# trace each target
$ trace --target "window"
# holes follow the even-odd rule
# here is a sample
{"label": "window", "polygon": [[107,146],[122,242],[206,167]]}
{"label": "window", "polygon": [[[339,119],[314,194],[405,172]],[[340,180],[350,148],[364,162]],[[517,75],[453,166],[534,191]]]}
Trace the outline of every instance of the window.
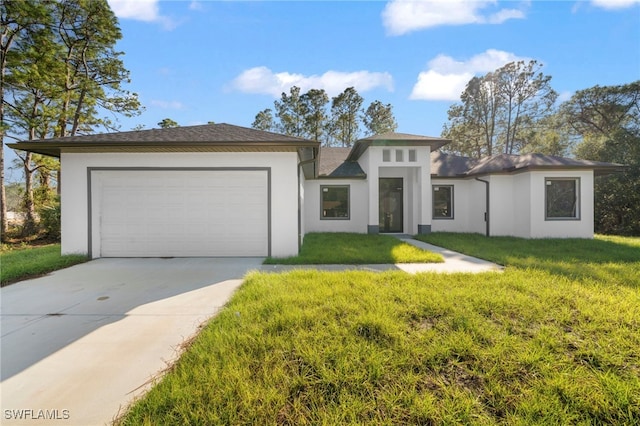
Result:
{"label": "window", "polygon": [[348,220],[350,215],[349,206],[349,186],[336,186],[321,186],[321,219],[329,219]]}
{"label": "window", "polygon": [[382,153],[383,155],[383,162],[389,162],[391,161],[390,156],[390,150],[388,149],[383,149]]}
{"label": "window", "polygon": [[579,178],[545,178],[545,220],[579,219]]}
{"label": "window", "polygon": [[433,203],[433,219],[454,219],[453,210],[453,185],[433,185],[433,195],[432,199]]}
{"label": "window", "polygon": [[417,160],[416,150],[414,149],[410,149],[408,152],[408,161],[411,162],[416,162]]}
{"label": "window", "polygon": [[395,150],[395,157],[396,162],[403,162],[403,150]]}

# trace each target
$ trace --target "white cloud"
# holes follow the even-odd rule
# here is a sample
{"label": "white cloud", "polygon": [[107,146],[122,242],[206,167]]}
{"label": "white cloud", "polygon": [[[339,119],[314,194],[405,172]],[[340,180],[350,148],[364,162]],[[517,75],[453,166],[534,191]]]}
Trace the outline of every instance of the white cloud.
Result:
{"label": "white cloud", "polygon": [[184,108],[184,104],[178,101],[174,101],[156,100],[155,99],[150,101],[150,105],[164,109],[180,109]]}
{"label": "white cloud", "polygon": [[152,22],[159,23],[167,30],[173,30],[178,24],[168,17],[160,15],[159,6],[159,0],[108,0],[109,5],[116,16],[121,19],[128,19],[137,20],[145,22]]}
{"label": "white cloud", "polygon": [[527,60],[528,58],[519,57],[512,53],[493,49],[490,49],[480,54],[476,55],[465,61],[458,61],[447,55],[439,55],[429,61],[427,70],[419,73],[417,81],[410,95],[411,100],[438,100],[455,101],[459,99],[469,80],[475,75],[488,73],[512,61]]}
{"label": "white cloud", "polygon": [[592,0],[592,4],[595,6],[610,10],[627,8],[635,5],[640,4],[640,0]]}
{"label": "white cloud", "polygon": [[442,25],[489,24],[499,24],[510,19],[525,18],[524,11],[517,9],[501,9],[493,13],[483,13],[483,9],[496,4],[496,0],[441,0],[429,1],[407,0],[391,0],[385,7],[382,13],[383,24],[389,35],[401,35],[409,32]]}
{"label": "white cloud", "polygon": [[329,96],[335,96],[348,87],[355,87],[360,93],[379,87],[385,88],[389,91],[393,91],[393,79],[389,73],[362,71],[350,72],[328,71],[321,75],[312,75],[308,76],[286,72],[275,73],[264,65],[245,70],[231,82],[231,87],[236,90],[247,93],[266,94],[279,98],[283,92],[288,92],[292,86],[299,86],[302,93],[306,92],[311,89],[324,89]]}
{"label": "white cloud", "polygon": [[189,10],[195,11],[199,11],[204,10],[204,8],[201,2],[194,0],[190,2],[189,6]]}

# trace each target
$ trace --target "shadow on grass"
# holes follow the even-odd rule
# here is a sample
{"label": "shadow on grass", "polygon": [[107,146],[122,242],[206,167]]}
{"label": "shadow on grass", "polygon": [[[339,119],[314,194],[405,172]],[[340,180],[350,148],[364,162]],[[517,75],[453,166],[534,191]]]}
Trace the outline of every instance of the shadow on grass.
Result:
{"label": "shadow on grass", "polygon": [[386,264],[409,263],[440,263],[444,261],[441,255],[417,248],[392,236],[349,233],[310,233],[305,236],[299,255],[286,258],[267,258],[264,263],[269,264],[303,265],[308,264]]}
{"label": "shadow on grass", "polygon": [[491,261],[510,267],[543,269],[552,273],[578,279],[592,279],[610,284],[622,285],[634,288],[640,288],[640,238],[601,236],[591,239],[527,239],[511,237],[487,237],[480,234],[432,233],[433,234],[416,236],[416,239]]}

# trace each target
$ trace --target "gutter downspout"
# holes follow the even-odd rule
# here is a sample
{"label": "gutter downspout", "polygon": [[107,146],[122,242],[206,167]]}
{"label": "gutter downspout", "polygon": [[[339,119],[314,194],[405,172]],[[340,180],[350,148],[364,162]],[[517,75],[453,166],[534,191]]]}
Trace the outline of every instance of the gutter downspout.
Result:
{"label": "gutter downspout", "polygon": [[489,237],[490,235],[490,190],[489,181],[481,179],[476,177],[475,180],[485,183],[486,189],[486,210],[485,214],[486,230],[486,236]]}
{"label": "gutter downspout", "polygon": [[[311,159],[298,162],[297,179],[298,203],[298,252],[300,251],[302,242],[302,221],[301,214],[302,216],[301,210],[302,206],[301,205],[301,195],[300,188],[301,178],[300,174],[304,165],[317,162],[315,157]],[[314,177],[315,175],[315,166],[314,168]]]}

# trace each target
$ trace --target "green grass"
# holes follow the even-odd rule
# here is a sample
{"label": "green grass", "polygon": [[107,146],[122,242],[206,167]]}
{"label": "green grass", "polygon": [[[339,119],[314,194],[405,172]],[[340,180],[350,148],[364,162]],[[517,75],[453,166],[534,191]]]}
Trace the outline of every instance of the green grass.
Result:
{"label": "green grass", "polygon": [[3,249],[0,253],[0,284],[4,286],[20,280],[39,276],[49,272],[87,261],[87,257],[82,255],[68,255],[62,256],[60,253],[60,244],[52,244],[52,245],[14,249]]}
{"label": "green grass", "polygon": [[439,263],[444,261],[441,255],[423,250],[401,241],[397,238],[386,235],[373,235],[350,233],[310,233],[305,236],[303,245],[298,256],[283,258],[267,258],[264,264],[285,264],[294,265],[317,264],[385,264],[408,263]]}
{"label": "green grass", "polygon": [[[252,273],[224,310],[208,324],[168,373],[120,419],[120,424],[301,424],[532,424],[637,424],[640,417],[640,287],[636,273],[640,262],[638,239],[602,239],[574,242],[575,255],[555,249],[557,242],[532,242],[513,240],[510,250],[506,241],[461,234],[459,244],[480,245],[508,265],[504,273],[466,274],[427,274],[295,271],[282,274]],[[598,265],[617,268],[615,281],[598,271]],[[570,271],[563,265],[571,259],[578,265]],[[582,264],[594,266],[576,275]],[[588,249],[577,247],[575,243],[584,243]],[[552,267],[554,256],[559,266]]]}
{"label": "green grass", "polygon": [[510,267],[543,269],[552,273],[578,279],[596,278],[607,283],[636,288],[640,287],[640,237],[597,236],[593,239],[526,239],[511,237],[487,237],[480,234],[435,233],[413,237],[419,240],[458,251]]}

